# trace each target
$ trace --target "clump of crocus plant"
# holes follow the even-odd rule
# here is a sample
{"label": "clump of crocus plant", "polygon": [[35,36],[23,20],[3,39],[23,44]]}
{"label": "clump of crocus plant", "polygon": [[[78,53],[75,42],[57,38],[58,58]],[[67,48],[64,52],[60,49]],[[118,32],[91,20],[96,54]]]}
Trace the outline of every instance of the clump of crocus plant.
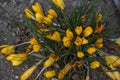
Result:
{"label": "clump of crocus plant", "polygon": [[[111,55],[105,52],[103,48],[106,46],[106,41],[110,41],[112,44],[113,42],[117,45],[120,46],[120,38],[112,39],[107,39],[105,35],[104,34],[106,30],[105,21],[103,17],[106,16],[99,9],[97,12],[98,7],[93,9],[94,5],[93,2],[98,3],[98,1],[92,0],[88,3],[86,4],[84,0],[79,4],[69,13],[65,6],[64,0],[48,0],[51,6],[51,8],[47,10],[47,12],[44,11],[41,5],[37,2],[30,7],[32,8],[25,8],[24,11],[27,19],[25,19],[31,21],[27,24],[31,24],[32,27],[28,27],[35,32],[34,33],[34,37],[32,37],[26,42],[21,43],[16,45],[2,45],[0,46],[1,50],[1,54],[6,55],[6,59],[11,62],[13,66],[18,66],[20,65],[31,56],[32,56],[36,57],[31,59],[33,59],[40,60],[32,66],[27,70],[20,76],[20,80],[27,80],[39,65],[40,66],[42,67],[40,70],[39,74],[35,77],[35,80],[37,80],[43,74],[45,78],[50,79],[55,78],[59,80],[71,80],[71,76],[69,76],[73,73],[78,73],[81,78],[81,80],[89,80],[90,78],[89,69],[93,70],[94,69],[100,69],[109,77],[114,80],[120,80],[120,73],[118,69],[120,65],[120,56],[116,55]],[[19,54],[17,50],[20,46],[24,46],[25,47],[25,51],[21,51]],[[116,50],[116,49],[117,48],[113,47],[112,48]]]}

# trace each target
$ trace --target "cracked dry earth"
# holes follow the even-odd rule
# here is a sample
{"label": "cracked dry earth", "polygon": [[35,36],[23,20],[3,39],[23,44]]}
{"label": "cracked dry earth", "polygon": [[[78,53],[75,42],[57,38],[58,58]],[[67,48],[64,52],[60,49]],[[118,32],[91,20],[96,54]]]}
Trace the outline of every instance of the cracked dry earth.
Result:
{"label": "cracked dry earth", "polygon": [[[22,22],[23,14],[23,9],[26,7],[28,7],[32,5],[35,1],[39,1],[42,5],[44,9],[50,8],[49,7],[49,6],[46,2],[45,0],[0,0],[0,45],[7,44],[14,44],[19,42],[18,38],[23,36],[22,33],[20,33],[19,27],[14,25],[9,19],[12,17],[13,17],[17,18],[15,19]],[[5,56],[0,54],[0,80],[19,80],[19,76],[29,67],[33,64],[32,61],[29,65],[27,64],[20,65],[19,67],[15,67],[11,66],[11,63],[5,60]],[[120,18],[120,14],[119,12],[120,6],[117,12],[113,14],[112,18],[116,23],[114,32],[116,33],[120,32],[120,27],[119,29],[120,22],[119,24]],[[65,0],[65,2],[67,5],[67,8],[70,8],[71,5],[74,6],[74,5],[78,3],[76,2],[80,0]],[[103,7],[108,7],[106,6],[110,4],[112,0],[102,0],[104,1],[103,3]],[[36,70],[33,76],[29,79],[27,80],[31,80],[33,79],[32,77],[36,76],[39,71],[40,70]],[[73,78],[73,80],[79,80],[78,75],[76,75],[72,76],[76,78]],[[120,3],[116,2],[118,3],[112,4],[114,5],[112,6],[116,5],[114,4],[119,5]],[[98,78],[96,77],[94,77],[94,80],[98,80]],[[41,79],[41,78],[39,80],[47,80],[43,78]],[[93,72],[92,74],[95,76],[95,75]],[[109,80],[105,78],[104,80]],[[9,16],[10,14],[11,16],[11,17]],[[70,4],[67,3],[72,3]],[[97,73],[96,75],[98,76]],[[116,1],[118,0],[114,0]],[[116,30],[117,28],[117,32]],[[101,80],[100,78],[99,80]],[[8,12],[5,12],[6,11]]]}

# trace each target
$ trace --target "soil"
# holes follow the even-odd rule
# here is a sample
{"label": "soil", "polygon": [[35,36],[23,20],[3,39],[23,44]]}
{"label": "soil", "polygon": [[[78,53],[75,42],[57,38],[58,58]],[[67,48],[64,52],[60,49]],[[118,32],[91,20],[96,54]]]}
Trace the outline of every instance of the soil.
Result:
{"label": "soil", "polygon": [[[16,18],[17,21],[23,22],[22,18],[24,17],[23,14],[24,12],[23,11],[25,7],[29,7],[37,0],[0,0],[0,45],[7,44],[14,44],[19,43],[22,36],[23,36],[21,32],[24,32],[20,30],[24,30],[24,28],[20,29],[18,28],[21,26],[17,26],[12,23],[9,19],[13,18],[12,17]],[[13,67],[10,62],[6,61],[5,56],[5,55],[0,54],[0,80],[19,80],[19,76],[30,66],[32,65],[32,63],[28,65],[26,64],[22,65],[18,67]],[[113,6],[117,5],[118,8],[116,12],[110,17],[112,18],[111,23],[114,19],[115,24],[114,33],[115,34],[119,32],[120,32],[120,27],[119,29],[120,22],[119,24],[120,18],[120,6],[118,6],[119,3],[120,5],[120,1],[119,0],[115,0],[115,5],[113,2],[112,6]],[[70,8],[70,6],[72,6],[76,5],[78,0],[68,0],[68,3],[67,0],[65,0],[65,4],[66,3],[68,8]],[[50,7],[49,6],[46,2],[45,0],[38,0],[42,5],[45,10],[46,10]],[[103,0],[103,6],[101,7],[106,7],[113,1],[111,0]],[[94,78],[94,80],[99,80],[96,78]],[[37,70],[35,74],[39,73],[38,72]],[[115,36],[120,36],[120,34],[119,34]],[[78,80],[76,77],[74,80]],[[29,33],[29,28],[28,31]],[[31,80],[33,79],[28,79]],[[109,79],[104,79],[107,80]],[[42,80],[41,78],[40,80]]]}

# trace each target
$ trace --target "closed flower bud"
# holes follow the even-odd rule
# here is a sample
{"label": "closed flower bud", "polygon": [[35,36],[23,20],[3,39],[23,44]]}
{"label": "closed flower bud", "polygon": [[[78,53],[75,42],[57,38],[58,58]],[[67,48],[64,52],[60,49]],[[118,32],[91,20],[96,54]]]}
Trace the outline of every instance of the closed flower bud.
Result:
{"label": "closed flower bud", "polygon": [[102,48],[103,46],[103,38],[98,38],[95,42],[95,46],[98,48]]}
{"label": "closed flower bud", "polygon": [[44,63],[43,67],[46,68],[50,67],[55,61],[56,60],[52,57],[49,57]]}
{"label": "closed flower bud", "polygon": [[49,17],[44,17],[44,18],[43,22],[48,25],[49,25],[53,22],[52,21]]}
{"label": "closed flower bud", "polygon": [[95,69],[99,67],[100,67],[100,62],[98,61],[92,61],[94,62],[90,63],[90,68]]}
{"label": "closed flower bud", "polygon": [[37,40],[35,38],[31,38],[30,40],[30,44],[33,45],[38,45],[39,44]]}
{"label": "closed flower bud", "polygon": [[112,55],[108,56],[110,55],[106,56],[105,57],[106,63],[110,66],[108,67],[112,67],[110,68],[120,66],[120,57],[118,56]]}
{"label": "closed flower bud", "polygon": [[64,10],[65,7],[64,0],[52,0],[53,3],[62,10]]}
{"label": "closed flower bud", "polygon": [[29,18],[34,18],[34,14],[27,8],[24,9],[25,15]]}
{"label": "closed flower bud", "polygon": [[64,76],[74,67],[71,66],[73,65],[69,63],[67,64],[66,64],[64,68],[61,70],[60,71],[58,75],[58,79],[61,80],[63,80]]}
{"label": "closed flower bud", "polygon": [[89,47],[87,50],[88,53],[90,54],[94,54],[96,52],[96,48],[94,47]]}
{"label": "closed flower bud", "polygon": [[38,66],[39,64],[39,62],[35,64],[27,70],[21,75],[20,80],[27,80],[28,78]]}
{"label": "closed flower bud", "polygon": [[66,37],[67,37],[71,40],[72,40],[74,36],[72,31],[69,29],[67,29],[66,32]]}
{"label": "closed flower bud", "polygon": [[82,33],[82,26],[77,26],[75,29],[76,34],[79,35]]}
{"label": "closed flower bud", "polygon": [[44,76],[47,78],[51,78],[55,76],[56,74],[57,73],[53,70],[49,71],[44,72]]}
{"label": "closed flower bud", "polygon": [[89,26],[85,28],[83,32],[83,36],[86,37],[87,37],[93,33],[93,31],[92,27]]}
{"label": "closed flower bud", "polygon": [[103,16],[100,12],[96,17],[96,23],[97,23],[102,20]]}
{"label": "closed flower bud", "polygon": [[9,45],[5,47],[4,46],[1,50],[1,53],[4,54],[8,55],[14,53],[15,51],[16,46],[14,45]]}
{"label": "closed flower bud", "polygon": [[33,5],[32,4],[32,8],[35,13],[39,12],[41,15],[44,15],[43,12],[41,5],[37,2]]}
{"label": "closed flower bud", "polygon": [[33,45],[33,51],[35,52],[39,52],[41,48],[41,45]]}
{"label": "closed flower bud", "polygon": [[42,23],[45,16],[44,16],[38,12],[36,13],[35,14],[36,21],[40,22],[41,23]]}
{"label": "closed flower bud", "polygon": [[71,45],[71,41],[64,41],[63,44],[65,47],[70,47]]}
{"label": "closed flower bud", "polygon": [[56,10],[50,9],[48,10],[48,14],[54,16],[52,17],[57,18],[58,15],[57,14],[55,11]]}
{"label": "closed flower bud", "polygon": [[79,58],[83,58],[84,57],[84,53],[82,51],[78,51],[77,54],[78,59]]}

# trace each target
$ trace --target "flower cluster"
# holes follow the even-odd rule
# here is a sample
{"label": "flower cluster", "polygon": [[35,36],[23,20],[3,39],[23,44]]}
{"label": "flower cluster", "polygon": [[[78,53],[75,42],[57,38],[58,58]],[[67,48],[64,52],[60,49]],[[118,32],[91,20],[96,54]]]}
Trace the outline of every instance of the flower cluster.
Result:
{"label": "flower cluster", "polygon": [[[40,60],[32,66],[21,75],[20,80],[27,80],[29,77],[37,67],[41,65],[43,67],[42,68],[39,73],[35,78],[35,80],[37,80],[42,73],[43,73],[44,77],[48,78],[49,79],[53,78],[53,77],[58,79],[59,80],[63,80],[65,79],[70,80],[71,78],[68,73],[73,73],[76,71],[76,73],[83,72],[85,72],[79,76],[85,76],[80,78],[83,80],[85,79],[88,80],[90,79],[89,69],[100,69],[113,80],[120,80],[120,73],[118,69],[120,65],[120,56],[116,55],[111,55],[105,52],[104,51],[103,49],[105,46],[106,41],[110,41],[112,44],[113,42],[119,46],[120,46],[120,38],[112,39],[107,39],[104,35],[104,34],[106,30],[106,26],[104,21],[103,16],[106,16],[101,12],[96,12],[96,8],[95,10],[93,9],[94,5],[95,4],[91,4],[96,0],[89,1],[91,2],[87,5],[84,1],[79,5],[70,13],[66,12],[66,8],[64,2],[64,0],[49,0],[51,1],[47,1],[51,4],[51,9],[48,10],[46,15],[44,12],[41,5],[37,2],[36,3],[32,5],[32,10],[28,9],[30,8],[25,8],[24,10],[26,17],[31,23],[33,27],[30,29],[34,29],[34,37],[30,38],[28,42],[24,42],[16,45],[4,45],[0,46],[1,50],[1,53],[7,55],[6,60],[11,61],[13,66],[17,66],[21,64],[26,60],[27,60],[29,56],[33,56],[32,54],[36,55],[37,56],[41,56],[43,57],[38,57]],[[23,47],[25,47],[25,52],[19,53],[17,53],[16,48],[17,47],[22,46],[24,45],[28,45]],[[59,67],[55,67],[56,64]],[[80,70],[79,72],[75,70]],[[83,74],[86,73],[86,75]]]}

